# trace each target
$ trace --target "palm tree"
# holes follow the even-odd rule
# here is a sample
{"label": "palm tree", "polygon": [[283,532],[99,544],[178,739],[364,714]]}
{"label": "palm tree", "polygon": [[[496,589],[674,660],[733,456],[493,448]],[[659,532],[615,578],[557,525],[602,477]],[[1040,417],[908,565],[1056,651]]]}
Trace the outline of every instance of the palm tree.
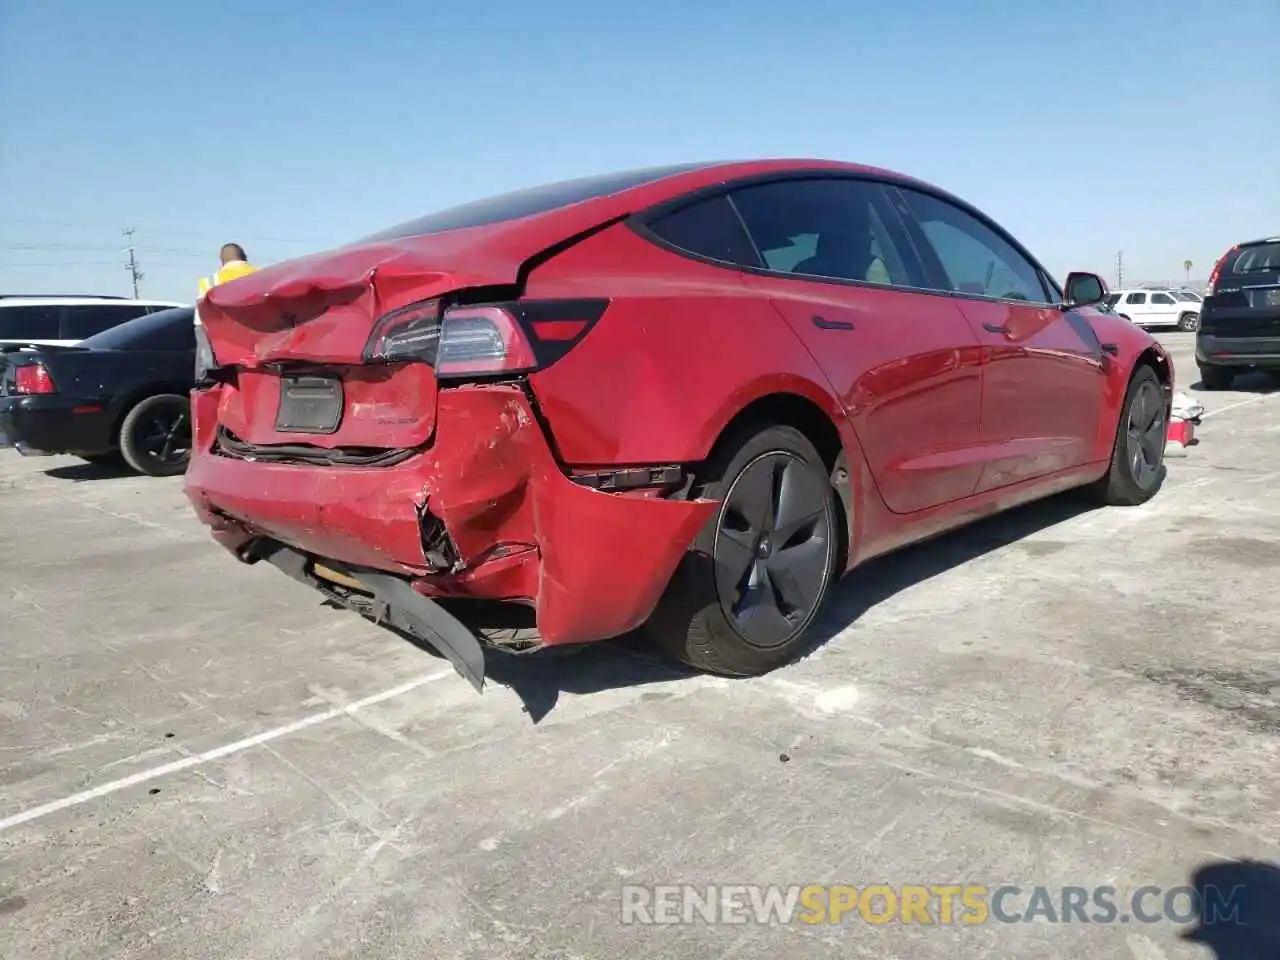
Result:
{"label": "palm tree", "polygon": [[1193,265],[1192,261],[1186,258],[1183,262],[1183,268],[1185,273],[1187,286],[1190,286],[1190,272]]}

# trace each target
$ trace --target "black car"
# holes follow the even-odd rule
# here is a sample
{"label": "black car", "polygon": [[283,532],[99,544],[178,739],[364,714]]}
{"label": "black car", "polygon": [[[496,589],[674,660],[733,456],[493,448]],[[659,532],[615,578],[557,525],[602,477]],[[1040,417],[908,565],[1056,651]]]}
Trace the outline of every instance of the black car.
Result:
{"label": "black car", "polygon": [[180,474],[185,470],[191,447],[189,393],[193,386],[196,348],[193,309],[177,308],[146,315],[114,327],[71,346],[6,347],[0,355],[0,434],[27,455],[72,454],[95,463],[122,459],[137,472],[153,476]]}
{"label": "black car", "polygon": [[1200,323],[1196,338],[1196,359],[1203,387],[1210,390],[1230,388],[1236,374],[1252,368],[1262,368],[1280,375],[1280,236],[1236,245],[1220,260],[1211,277],[1209,292],[1200,308]]}

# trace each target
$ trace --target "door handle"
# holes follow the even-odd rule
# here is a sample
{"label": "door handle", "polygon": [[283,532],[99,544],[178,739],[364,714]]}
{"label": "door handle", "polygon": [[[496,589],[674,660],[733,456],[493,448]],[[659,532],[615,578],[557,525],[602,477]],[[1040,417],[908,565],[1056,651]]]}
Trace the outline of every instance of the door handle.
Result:
{"label": "door handle", "polygon": [[983,326],[986,331],[993,333],[1010,333],[1010,328],[1006,325],[1001,325],[989,323],[984,323]]}
{"label": "door handle", "polygon": [[811,316],[811,322],[817,327],[821,329],[838,330],[854,330],[855,328],[853,323],[846,321],[836,321],[828,320],[818,315]]}

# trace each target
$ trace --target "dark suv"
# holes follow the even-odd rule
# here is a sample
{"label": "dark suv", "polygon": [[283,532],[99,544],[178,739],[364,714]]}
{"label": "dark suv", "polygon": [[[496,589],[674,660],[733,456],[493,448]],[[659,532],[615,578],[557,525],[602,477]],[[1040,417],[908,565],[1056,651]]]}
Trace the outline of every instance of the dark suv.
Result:
{"label": "dark suv", "polygon": [[1236,374],[1252,368],[1262,368],[1280,375],[1280,236],[1235,245],[1220,259],[1210,278],[1209,291],[1201,308],[1199,328],[1196,339],[1196,359],[1203,387],[1212,390],[1230,388]]}

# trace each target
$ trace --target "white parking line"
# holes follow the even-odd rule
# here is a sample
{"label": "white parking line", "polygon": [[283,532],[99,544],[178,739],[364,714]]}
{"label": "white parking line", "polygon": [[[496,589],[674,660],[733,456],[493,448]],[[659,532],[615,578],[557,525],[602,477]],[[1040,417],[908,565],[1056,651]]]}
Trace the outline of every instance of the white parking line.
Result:
{"label": "white parking line", "polygon": [[262,732],[250,737],[116,780],[63,798],[46,803],[0,820],[0,832],[148,781],[231,755],[341,716],[353,714],[368,707],[402,695],[430,683],[456,675],[452,667],[424,675],[393,688],[364,698],[343,706],[336,706],[286,725]]}
{"label": "white parking line", "polygon": [[1200,418],[1203,419],[1215,416],[1226,411],[1247,405],[1261,403],[1274,398],[1280,397],[1280,393],[1269,393],[1252,397],[1222,406],[1207,410]]}

